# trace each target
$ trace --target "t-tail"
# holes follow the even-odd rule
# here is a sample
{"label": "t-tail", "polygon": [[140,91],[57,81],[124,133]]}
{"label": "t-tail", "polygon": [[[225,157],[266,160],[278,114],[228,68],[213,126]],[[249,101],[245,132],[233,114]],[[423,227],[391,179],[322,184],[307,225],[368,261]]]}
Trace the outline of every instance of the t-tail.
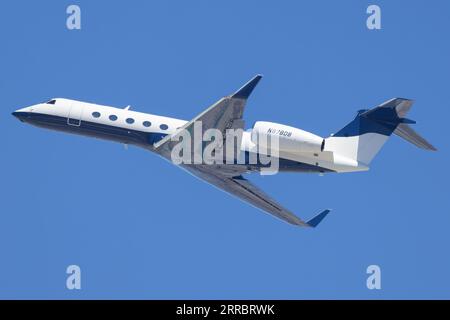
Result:
{"label": "t-tail", "polygon": [[352,121],[336,133],[325,140],[325,150],[333,152],[335,158],[341,157],[352,161],[356,161],[358,166],[367,168],[375,156],[380,150],[389,137],[393,133],[422,149],[431,150],[435,151],[437,149],[428,142],[408,125],[416,122],[405,117],[413,104],[412,100],[400,98],[395,98],[385,102],[378,106],[369,110],[360,110],[353,121]]}

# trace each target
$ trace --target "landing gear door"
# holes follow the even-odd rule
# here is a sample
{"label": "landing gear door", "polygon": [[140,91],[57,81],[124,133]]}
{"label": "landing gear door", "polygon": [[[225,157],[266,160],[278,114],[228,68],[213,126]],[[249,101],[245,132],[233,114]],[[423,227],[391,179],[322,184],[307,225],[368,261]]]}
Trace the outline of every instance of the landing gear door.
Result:
{"label": "landing gear door", "polygon": [[73,105],[73,103],[70,107],[69,113],[67,121],[68,126],[69,125],[76,126],[80,126],[81,124],[81,118],[83,110],[83,107],[79,105]]}

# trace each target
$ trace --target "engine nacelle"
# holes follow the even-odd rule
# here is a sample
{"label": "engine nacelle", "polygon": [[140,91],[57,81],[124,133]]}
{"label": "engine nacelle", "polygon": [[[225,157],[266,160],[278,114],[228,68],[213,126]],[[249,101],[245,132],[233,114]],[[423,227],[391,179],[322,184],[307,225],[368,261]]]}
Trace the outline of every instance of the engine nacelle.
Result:
{"label": "engine nacelle", "polygon": [[323,138],[309,132],[297,128],[270,122],[257,121],[253,127],[251,137],[252,142],[263,148],[269,149],[273,149],[273,142],[271,145],[270,140],[273,138],[278,138],[278,150],[291,153],[300,153],[307,152],[316,153],[322,151],[324,140]]}

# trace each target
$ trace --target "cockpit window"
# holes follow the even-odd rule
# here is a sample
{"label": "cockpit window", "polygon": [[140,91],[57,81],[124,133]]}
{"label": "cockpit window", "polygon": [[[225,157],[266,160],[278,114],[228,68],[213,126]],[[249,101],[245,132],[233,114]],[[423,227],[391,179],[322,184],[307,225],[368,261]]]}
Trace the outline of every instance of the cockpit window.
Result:
{"label": "cockpit window", "polygon": [[45,103],[47,104],[52,104],[53,105],[57,102],[55,101],[57,100],[53,99],[47,102]]}

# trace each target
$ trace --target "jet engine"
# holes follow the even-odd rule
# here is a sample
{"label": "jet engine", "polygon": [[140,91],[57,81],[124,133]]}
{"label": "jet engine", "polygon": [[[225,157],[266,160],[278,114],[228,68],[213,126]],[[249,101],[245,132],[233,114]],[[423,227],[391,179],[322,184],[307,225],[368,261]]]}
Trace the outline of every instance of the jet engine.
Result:
{"label": "jet engine", "polygon": [[269,150],[274,149],[277,143],[274,139],[278,139],[278,150],[291,153],[316,153],[322,151],[324,146],[324,140],[323,138],[309,132],[296,128],[280,124],[269,122],[259,121],[254,124],[252,129],[251,138],[252,142],[263,148]]}

